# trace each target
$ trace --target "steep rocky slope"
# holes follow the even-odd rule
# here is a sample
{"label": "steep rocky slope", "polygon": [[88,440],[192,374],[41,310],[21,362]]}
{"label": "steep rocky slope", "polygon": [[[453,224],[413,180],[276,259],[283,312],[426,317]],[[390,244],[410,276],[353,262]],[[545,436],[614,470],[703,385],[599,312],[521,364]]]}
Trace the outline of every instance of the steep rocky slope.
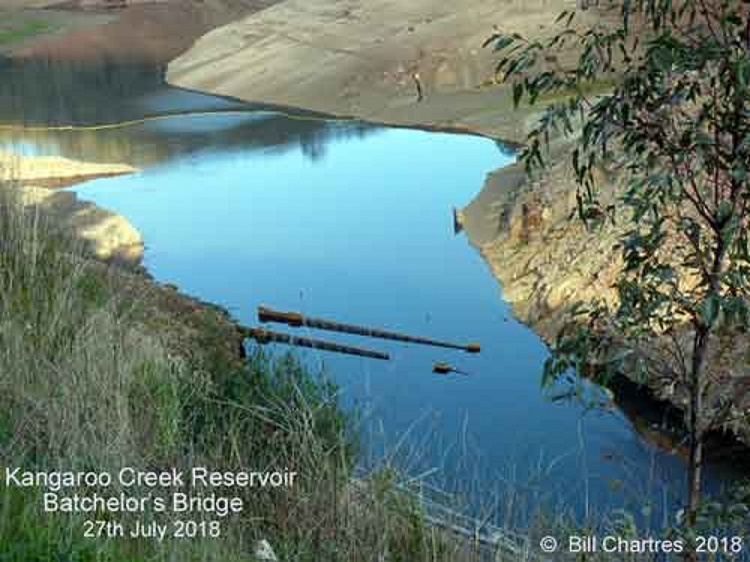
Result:
{"label": "steep rocky slope", "polygon": [[[516,164],[489,174],[480,194],[459,213],[459,219],[472,243],[478,248],[502,285],[504,298],[511,303],[515,315],[550,343],[554,343],[561,328],[570,318],[568,313],[572,305],[602,299],[614,305],[617,299],[615,284],[622,265],[619,239],[628,221],[619,219],[616,226],[609,223],[598,229],[587,229],[577,216],[574,173],[564,147],[558,147],[552,166],[544,177],[533,182],[528,180],[522,165]],[[707,409],[718,408],[721,397],[729,392],[734,396],[735,412],[733,421],[724,427],[750,446],[750,425],[746,414],[750,411],[750,395],[745,390],[750,382],[747,358],[750,345],[746,334],[729,333],[713,338],[708,361],[708,375],[714,383],[705,398]],[[638,352],[648,358],[649,372],[643,379],[629,370],[623,374],[631,381],[648,389],[654,398],[682,409],[687,408],[688,396],[679,379],[668,374],[680,371],[672,348],[676,340],[684,350],[689,350],[692,335],[687,324],[684,330],[677,333],[674,341],[666,337],[653,339],[643,343]],[[735,439],[717,434],[723,449]],[[614,198],[617,189],[611,186],[605,192],[605,197]]]}

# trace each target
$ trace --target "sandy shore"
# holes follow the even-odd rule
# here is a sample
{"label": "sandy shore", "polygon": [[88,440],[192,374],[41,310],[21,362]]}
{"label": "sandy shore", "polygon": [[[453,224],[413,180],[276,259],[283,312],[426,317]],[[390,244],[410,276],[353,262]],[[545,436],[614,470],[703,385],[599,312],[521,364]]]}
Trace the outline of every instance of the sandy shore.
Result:
{"label": "sandy shore", "polygon": [[89,252],[98,259],[132,265],[137,265],[143,257],[144,244],[141,235],[127,219],[120,215],[101,208],[90,202],[80,200],[75,193],[53,189],[44,185],[66,185],[92,179],[136,172],[133,167],[123,164],[96,164],[55,157],[25,157],[0,151],[0,189],[12,189],[17,191],[21,202],[27,210],[42,213],[65,231],[84,243]]}
{"label": "sandy shore", "polygon": [[[0,3],[0,55],[78,62],[107,60],[111,62],[163,65],[189,47],[195,39],[213,28],[273,4],[276,0],[132,0],[121,4],[101,0],[6,0]],[[132,173],[137,170],[127,164],[98,164],[57,157],[24,157],[0,151],[0,187],[18,189],[24,205],[30,209],[38,209],[86,244],[92,254],[102,260],[138,264],[143,256],[143,241],[140,234],[124,217],[78,199],[75,193],[51,190],[96,178]]]}
{"label": "sandy shore", "polygon": [[137,169],[127,164],[103,164],[84,162],[61,157],[53,156],[23,157],[9,152],[0,151],[0,181],[13,181],[26,185],[42,185],[55,184],[59,186],[69,185],[91,179],[134,173]]}

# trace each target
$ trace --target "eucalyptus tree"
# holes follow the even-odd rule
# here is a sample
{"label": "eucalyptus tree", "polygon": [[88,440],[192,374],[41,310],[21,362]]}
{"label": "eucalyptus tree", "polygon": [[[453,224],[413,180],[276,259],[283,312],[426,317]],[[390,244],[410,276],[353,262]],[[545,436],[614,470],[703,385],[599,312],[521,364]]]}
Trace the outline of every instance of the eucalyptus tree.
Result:
{"label": "eucalyptus tree", "polygon": [[[712,429],[750,422],[747,406],[747,353],[737,354],[737,345],[747,346],[750,263],[748,217],[750,154],[750,12],[746,0],[625,0],[599,3],[599,16],[593,24],[580,23],[575,10],[559,15],[555,33],[540,40],[499,32],[486,41],[498,50],[497,78],[512,86],[514,105],[545,103],[538,124],[531,130],[521,157],[529,174],[543,174],[553,155],[551,145],[567,138],[577,191],[577,214],[591,229],[611,221],[618,228],[621,259],[614,300],[577,306],[572,321],[561,331],[545,369],[544,384],[579,380],[571,371],[592,373],[603,382],[613,373],[626,371],[651,385],[674,389],[675,396],[683,396],[689,447],[689,465],[685,521],[694,527],[700,505],[705,438]],[[656,362],[654,353],[669,360]]]}

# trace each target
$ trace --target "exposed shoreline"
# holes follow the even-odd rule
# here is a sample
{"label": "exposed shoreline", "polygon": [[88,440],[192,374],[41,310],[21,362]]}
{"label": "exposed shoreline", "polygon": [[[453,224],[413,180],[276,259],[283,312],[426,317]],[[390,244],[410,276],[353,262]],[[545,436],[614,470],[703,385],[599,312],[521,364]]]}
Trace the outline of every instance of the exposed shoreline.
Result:
{"label": "exposed shoreline", "polygon": [[302,108],[339,116],[350,116],[371,123],[470,132],[513,143],[523,142],[533,111],[514,112],[510,89],[496,85],[494,78],[496,52],[481,46],[499,24],[505,29],[539,36],[552,32],[555,17],[570,4],[565,0],[500,4],[483,0],[467,0],[460,12],[438,0],[415,0],[403,6],[382,0],[371,2],[356,0],[337,10],[324,0],[285,0],[209,32],[197,40],[192,48],[169,63],[166,81],[176,86],[247,101]]}
{"label": "exposed shoreline", "polygon": [[28,212],[41,212],[69,235],[83,243],[89,253],[98,259],[107,262],[115,262],[131,267],[138,266],[143,256],[144,244],[141,234],[125,217],[100,207],[91,202],[80,200],[76,194],[68,191],[60,191],[54,187],[66,186],[98,178],[134,173],[136,169],[126,164],[97,164],[57,157],[24,156],[0,151],[0,189],[12,189],[18,194],[20,203]]}
{"label": "exposed shoreline", "polygon": [[[195,39],[211,29],[272,4],[277,0],[239,0],[229,3],[218,0],[131,0],[122,6],[114,7],[107,0],[9,0],[0,7],[0,55],[15,58],[39,58],[64,61],[84,62],[104,58],[113,63],[129,64],[136,62],[163,65],[189,47]],[[20,193],[21,202],[29,209],[38,209],[83,243],[94,257],[105,262],[115,262],[131,268],[139,266],[143,257],[144,243],[141,235],[125,217],[79,199],[75,193],[56,190],[94,179],[137,172],[130,164],[96,163],[57,157],[24,156],[0,151],[0,188],[10,185]]]}

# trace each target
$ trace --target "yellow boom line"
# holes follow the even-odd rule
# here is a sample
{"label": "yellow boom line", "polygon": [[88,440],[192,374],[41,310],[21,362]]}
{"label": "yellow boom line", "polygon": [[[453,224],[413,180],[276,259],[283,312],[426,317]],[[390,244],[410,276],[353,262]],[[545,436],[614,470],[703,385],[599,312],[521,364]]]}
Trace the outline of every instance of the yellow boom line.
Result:
{"label": "yellow boom line", "polygon": [[[103,131],[130,127],[152,122],[166,120],[173,118],[193,116],[204,117],[218,115],[239,115],[251,113],[259,110],[216,110],[214,111],[192,112],[176,113],[152,116],[119,122],[88,125],[70,125],[42,126],[27,126],[15,124],[0,124],[0,130],[8,131],[33,132]],[[277,114],[282,115],[290,119],[312,121],[333,121],[338,122],[350,121],[354,119],[347,117],[319,117],[296,115],[276,110],[269,110]]]}

